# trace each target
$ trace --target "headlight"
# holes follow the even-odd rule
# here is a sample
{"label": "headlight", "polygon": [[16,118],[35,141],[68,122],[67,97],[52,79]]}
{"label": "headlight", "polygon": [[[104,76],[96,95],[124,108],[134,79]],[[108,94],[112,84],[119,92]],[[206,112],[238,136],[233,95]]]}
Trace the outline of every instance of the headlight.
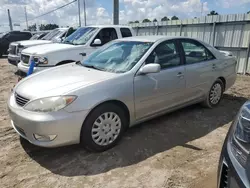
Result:
{"label": "headlight", "polygon": [[53,97],[50,97],[38,99],[30,102],[24,106],[24,109],[27,110],[37,112],[50,112],[57,111],[64,108],[74,101],[76,98],[76,96],[57,96]]}
{"label": "headlight", "polygon": [[244,105],[242,108],[240,114],[239,112],[238,120],[236,128],[235,133],[236,138],[245,143],[250,143],[250,111],[247,106]]}
{"label": "headlight", "polygon": [[231,149],[232,153],[239,163],[244,167],[245,167],[250,150],[250,103],[248,102],[244,104],[236,118],[234,123],[234,127],[233,127],[231,136],[229,138]]}
{"label": "headlight", "polygon": [[36,64],[48,64],[48,59],[45,57],[34,57],[34,60]]}
{"label": "headlight", "polygon": [[17,54],[20,55],[21,55],[21,53],[24,48],[24,46],[18,46],[17,50]]}

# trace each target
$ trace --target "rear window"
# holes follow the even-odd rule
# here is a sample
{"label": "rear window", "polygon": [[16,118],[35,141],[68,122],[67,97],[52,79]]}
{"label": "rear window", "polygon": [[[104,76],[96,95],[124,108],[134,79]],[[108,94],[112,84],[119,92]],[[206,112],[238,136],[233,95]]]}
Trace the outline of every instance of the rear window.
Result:
{"label": "rear window", "polygon": [[123,38],[126,37],[131,37],[132,35],[131,31],[129,30],[131,29],[125,28],[121,28],[120,30]]}

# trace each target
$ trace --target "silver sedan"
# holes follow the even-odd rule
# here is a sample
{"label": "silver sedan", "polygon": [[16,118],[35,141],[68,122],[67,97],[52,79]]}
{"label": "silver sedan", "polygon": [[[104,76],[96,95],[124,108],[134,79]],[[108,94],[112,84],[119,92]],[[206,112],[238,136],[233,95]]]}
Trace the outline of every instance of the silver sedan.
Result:
{"label": "silver sedan", "polygon": [[236,76],[236,61],[234,57],[227,56],[206,43],[194,39],[177,37],[153,36],[145,36],[120,39],[107,44],[92,54],[84,61],[65,65],[40,72],[25,78],[17,84],[9,98],[8,105],[12,126],[19,135],[36,145],[46,147],[54,147],[80,143],[86,148],[93,151],[104,151],[114,146],[120,139],[127,128],[149,119],[194,103],[202,103],[207,107],[212,108],[218,105],[224,92],[235,83]]}

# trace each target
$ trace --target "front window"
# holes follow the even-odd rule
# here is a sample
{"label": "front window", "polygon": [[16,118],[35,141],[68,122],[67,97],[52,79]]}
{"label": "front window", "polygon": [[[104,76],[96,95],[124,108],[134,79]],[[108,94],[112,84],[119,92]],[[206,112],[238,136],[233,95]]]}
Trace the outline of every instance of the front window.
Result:
{"label": "front window", "polygon": [[82,65],[88,67],[110,72],[121,73],[126,72],[133,68],[136,64],[152,45],[152,43],[148,42],[123,41],[117,41],[119,42],[114,42],[110,44],[109,45],[108,43],[106,48],[100,49],[93,53],[89,58],[82,62]]}
{"label": "front window", "polygon": [[65,30],[55,29],[49,33],[42,38],[42,40],[51,40],[57,37],[58,36],[60,36],[63,32],[64,34]]}
{"label": "front window", "polygon": [[64,40],[64,43],[76,45],[83,45],[87,43],[88,41],[94,34],[98,28],[90,27],[83,27],[85,28],[80,28],[78,29]]}

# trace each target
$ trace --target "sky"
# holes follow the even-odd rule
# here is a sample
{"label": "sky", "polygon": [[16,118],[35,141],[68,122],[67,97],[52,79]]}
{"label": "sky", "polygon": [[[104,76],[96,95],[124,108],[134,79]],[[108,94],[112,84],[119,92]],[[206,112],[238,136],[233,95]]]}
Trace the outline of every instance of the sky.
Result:
{"label": "sky", "polygon": [[[120,0],[119,7],[120,5],[120,23],[125,24],[131,21],[139,20],[140,21],[146,18],[152,20],[155,18],[159,21],[163,16],[171,17],[175,15],[182,19],[187,18],[200,17],[202,8],[203,6],[203,15],[206,15],[210,11],[214,10],[220,14],[228,14],[245,13],[250,11],[250,0]],[[30,25],[35,23],[38,24],[54,23],[60,26],[78,26],[78,9],[77,2],[75,2],[66,7],[45,16],[35,19],[35,17],[61,6],[72,1],[73,0],[0,0],[0,32],[9,30],[7,13],[7,9],[9,9],[11,14],[13,24],[19,24],[22,26],[13,28],[17,30],[26,28],[24,8],[26,6],[28,20],[29,20],[28,24]],[[113,0],[86,0],[87,23],[88,25],[93,24],[112,24]],[[81,14],[81,20],[84,24],[83,4],[83,0],[80,0]]]}

